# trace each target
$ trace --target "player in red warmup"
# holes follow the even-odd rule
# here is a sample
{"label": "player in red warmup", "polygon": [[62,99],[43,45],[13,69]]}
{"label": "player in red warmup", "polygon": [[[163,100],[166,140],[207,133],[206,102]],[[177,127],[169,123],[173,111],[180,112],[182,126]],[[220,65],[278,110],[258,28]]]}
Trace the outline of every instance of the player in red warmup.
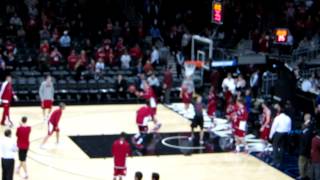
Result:
{"label": "player in red warmup", "polygon": [[149,132],[148,124],[151,120],[153,122],[155,126],[152,130],[151,132],[156,132],[160,129],[161,125],[156,119],[155,117],[155,113],[152,107],[150,107],[150,105],[148,101],[146,101],[146,105],[138,109],[136,117],[136,123],[138,127],[139,133],[136,134],[133,139],[135,144],[139,149],[143,148],[143,141],[145,137]]}
{"label": "player in red warmup", "polygon": [[59,122],[61,118],[62,113],[65,108],[65,104],[64,103],[60,103],[59,106],[59,108],[52,112],[50,115],[48,123],[48,134],[44,139],[40,147],[43,148],[44,145],[52,134],[55,132],[56,132],[56,144],[59,144]]}
{"label": "player in red warmup", "polygon": [[122,132],[119,139],[115,141],[114,142],[112,146],[112,154],[114,158],[114,175],[113,180],[118,180],[116,179],[122,180],[122,177],[127,175],[126,174],[127,169],[126,166],[126,157],[130,155],[131,155],[131,151],[130,144],[126,141],[125,136],[126,136],[124,132]]}
{"label": "player in red warmup", "polygon": [[234,127],[234,133],[236,144],[236,152],[240,152],[242,147],[245,147],[245,143],[244,138],[246,134],[246,130],[248,115],[248,113],[244,104],[243,100],[240,98],[238,98],[235,105],[235,111],[233,115]]}
{"label": "player in red warmup", "polygon": [[18,99],[13,90],[12,83],[12,78],[9,74],[7,77],[6,75],[6,80],[2,83],[0,93],[1,103],[3,107],[3,113],[1,123],[2,126],[6,125],[13,126],[13,122],[11,121],[10,116],[9,109],[10,111],[10,105],[13,97],[17,102]]}
{"label": "player in red warmup", "polygon": [[154,115],[156,114],[157,110],[157,99],[156,95],[153,90],[151,86],[149,85],[147,81],[144,81],[143,84],[143,90],[145,91],[141,92],[140,92],[139,96],[144,98],[144,99],[150,103],[151,104],[149,104],[152,109]]}
{"label": "player in red warmup", "polygon": [[271,127],[271,111],[265,102],[264,101],[261,105],[263,113],[262,111],[262,122],[260,130],[260,138],[264,140],[267,143],[268,140]]}
{"label": "player in red warmup", "polygon": [[208,97],[208,101],[207,112],[208,116],[212,119],[212,122],[216,116],[217,103],[218,99],[216,92],[214,88],[214,86],[212,86],[209,93]]}
{"label": "player in red warmup", "polygon": [[179,95],[182,100],[183,104],[184,102],[184,107],[187,112],[188,110],[192,100],[192,98],[194,91],[194,85],[193,81],[191,77],[186,77],[184,81],[182,83],[181,88],[180,95]]}
{"label": "player in red warmup", "polygon": [[17,175],[18,174],[20,173],[20,169],[23,168],[25,175],[23,176],[25,180],[26,179],[28,178],[28,175],[26,161],[28,151],[30,142],[29,139],[31,131],[31,127],[27,125],[27,117],[22,117],[21,123],[19,127],[17,128],[16,132],[17,140],[17,144],[19,151],[18,150],[19,159],[20,163],[16,170]]}

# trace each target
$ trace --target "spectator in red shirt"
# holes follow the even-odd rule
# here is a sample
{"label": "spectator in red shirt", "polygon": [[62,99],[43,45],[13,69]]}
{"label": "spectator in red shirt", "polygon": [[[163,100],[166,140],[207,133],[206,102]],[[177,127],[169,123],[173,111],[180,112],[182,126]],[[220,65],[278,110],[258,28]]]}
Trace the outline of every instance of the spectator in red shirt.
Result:
{"label": "spectator in red shirt", "polygon": [[70,70],[75,70],[75,66],[77,62],[79,57],[78,58],[78,54],[77,56],[75,49],[74,51],[73,49],[68,57],[68,66]]}
{"label": "spectator in red shirt", "polygon": [[170,95],[173,82],[173,78],[171,65],[170,67],[169,65],[164,73],[163,86],[164,93],[165,95],[164,99],[166,104],[170,104]]}
{"label": "spectator in red shirt", "polygon": [[29,145],[30,143],[29,138],[31,131],[31,127],[27,125],[27,117],[22,117],[21,123],[16,132],[17,140],[17,144],[19,151],[18,150],[19,159],[20,163],[16,170],[17,175],[18,174],[20,173],[20,170],[22,167],[25,173],[25,175],[23,176],[26,180],[28,177],[28,175],[26,163],[27,151],[28,153]]}
{"label": "spectator in red shirt", "polygon": [[116,179],[122,180],[122,177],[126,175],[126,157],[130,155],[131,153],[131,151],[130,144],[126,141],[125,136],[126,136],[124,132],[123,132],[120,134],[120,138],[113,143],[112,148],[112,154],[114,158],[114,180],[118,180]]}
{"label": "spectator in red shirt", "polygon": [[60,103],[59,106],[59,108],[52,112],[49,118],[48,125],[48,134],[44,139],[41,145],[40,144],[40,148],[44,149],[44,144],[48,141],[49,137],[55,132],[56,132],[56,144],[59,144],[59,134],[60,130],[59,128],[59,124],[62,114],[63,110],[65,109],[65,105],[64,103]]}
{"label": "spectator in red shirt", "polygon": [[136,63],[141,59],[142,55],[141,48],[140,50],[139,44],[136,43],[135,46],[130,49],[130,54],[134,62],[135,63]]}
{"label": "spectator in red shirt", "polygon": [[315,180],[319,180],[320,178],[320,130],[318,130],[318,132],[316,136],[312,139],[311,155],[312,169],[312,177],[311,179]]}
{"label": "spectator in red shirt", "polygon": [[42,41],[44,42],[40,44],[40,53],[44,53],[48,54],[50,49],[50,46],[47,40],[44,40],[46,41]]}
{"label": "spectator in red shirt", "polygon": [[148,75],[152,74],[153,70],[153,67],[149,59],[148,62],[147,60],[143,68],[145,73]]}
{"label": "spectator in red shirt", "polygon": [[62,55],[59,51],[58,48],[55,47],[53,51],[52,51],[50,55],[51,61],[51,65],[59,65],[61,63]]}

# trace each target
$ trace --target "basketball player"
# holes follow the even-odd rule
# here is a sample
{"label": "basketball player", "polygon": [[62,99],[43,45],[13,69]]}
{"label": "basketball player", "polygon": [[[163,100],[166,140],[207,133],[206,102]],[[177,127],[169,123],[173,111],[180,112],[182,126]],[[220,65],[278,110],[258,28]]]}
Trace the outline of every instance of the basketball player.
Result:
{"label": "basketball player", "polygon": [[191,76],[189,76],[185,78],[182,84],[180,94],[180,99],[181,97],[183,104],[184,102],[184,107],[186,111],[188,111],[190,104],[192,100],[192,98],[194,91],[194,83]]}
{"label": "basketball player", "polygon": [[260,130],[260,138],[264,140],[265,142],[266,143],[267,143],[269,136],[271,125],[271,111],[265,102],[264,101],[261,105],[262,109],[262,124]]}
{"label": "basketball player", "polygon": [[6,76],[6,80],[2,83],[0,93],[1,103],[3,107],[3,114],[1,122],[1,126],[8,125],[11,127],[13,126],[13,123],[10,118],[10,111],[9,113],[10,105],[12,100],[12,96],[16,102],[18,99],[13,90],[12,83],[12,78],[10,75]]}
{"label": "basketball player", "polygon": [[118,180],[116,179],[122,180],[122,176],[126,176],[126,157],[130,155],[131,153],[131,151],[130,144],[126,141],[125,136],[126,136],[124,132],[122,132],[119,139],[115,141],[114,142],[112,146],[112,154],[114,158],[114,175],[113,180]]}
{"label": "basketball player", "polygon": [[156,94],[155,94],[153,89],[152,88],[148,83],[147,81],[143,81],[143,92],[141,92],[140,91],[139,96],[144,98],[146,101],[150,103],[150,108],[151,106],[154,115],[156,114],[157,110],[157,99]]}
{"label": "basketball player", "polygon": [[154,111],[150,105],[148,101],[146,101],[146,105],[138,109],[136,117],[136,123],[138,127],[139,133],[138,133],[134,136],[134,140],[135,144],[138,148],[143,148],[144,139],[145,137],[149,132],[148,124],[151,120],[153,122],[155,126],[152,132],[155,132],[159,130],[161,125],[162,124],[158,123],[155,117]]}
{"label": "basketball player", "polygon": [[43,148],[44,148],[44,144],[48,141],[49,137],[55,132],[56,132],[56,144],[59,144],[59,122],[61,118],[62,113],[65,108],[65,104],[64,103],[60,103],[59,106],[59,108],[52,112],[49,118],[48,123],[48,134],[44,139],[40,147]]}
{"label": "basketball player", "polygon": [[22,117],[20,126],[18,127],[16,132],[17,140],[18,151],[19,159],[20,163],[16,170],[17,175],[18,174],[20,173],[20,170],[22,167],[25,173],[26,174],[22,177],[25,179],[29,178],[28,177],[28,173],[27,171],[26,160],[27,154],[29,147],[30,141],[29,143],[29,138],[31,131],[31,127],[27,125],[27,117]]}
{"label": "basketball player", "polygon": [[204,137],[203,124],[204,126],[203,110],[202,97],[200,96],[198,96],[194,105],[195,115],[192,121],[191,126],[191,131],[192,135],[191,137],[193,140],[194,136],[194,128],[195,128],[199,126],[200,128],[200,135],[199,141],[201,145],[204,144],[203,137]]}
{"label": "basketball player", "polygon": [[217,103],[218,99],[216,92],[213,85],[212,87],[211,85],[210,91],[208,97],[208,101],[207,112],[208,116],[212,119],[212,122],[216,116]]}
{"label": "basketball player", "polygon": [[244,138],[246,134],[246,130],[248,115],[246,108],[242,99],[243,98],[238,98],[235,105],[235,111],[233,116],[234,126],[234,133],[236,144],[236,152],[240,152],[242,148],[245,148],[245,143]]}
{"label": "basketball player", "polygon": [[[54,87],[52,81],[52,79],[50,75],[48,75],[45,80],[45,81],[42,82],[40,87],[39,90],[39,94],[41,102],[41,106],[43,111],[43,115],[44,121],[46,121],[48,117],[51,112],[53,102],[54,98]],[[46,110],[48,110],[48,113],[46,113]]]}

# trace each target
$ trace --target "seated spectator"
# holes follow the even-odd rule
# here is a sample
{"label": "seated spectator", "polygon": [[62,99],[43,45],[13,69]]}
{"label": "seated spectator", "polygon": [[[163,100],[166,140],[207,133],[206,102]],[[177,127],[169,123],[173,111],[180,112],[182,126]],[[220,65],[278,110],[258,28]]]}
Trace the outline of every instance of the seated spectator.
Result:
{"label": "seated spectator", "polygon": [[143,174],[139,171],[135,173],[135,175],[134,180],[142,180],[143,176]]}
{"label": "seated spectator", "polygon": [[17,63],[13,54],[11,53],[9,54],[8,54],[6,63],[6,67],[5,65],[7,71],[10,72],[14,71],[17,65]]}
{"label": "seated spectator", "polygon": [[44,40],[40,45],[40,53],[49,53],[50,47],[50,46],[47,40]]}
{"label": "seated spectator", "polygon": [[103,76],[105,68],[104,60],[102,58],[98,59],[98,60],[95,65],[95,79],[99,79]]}
{"label": "seated spectator", "polygon": [[319,180],[320,178],[320,131],[319,128],[317,134],[314,138],[313,136],[312,142],[311,153],[312,171],[312,175],[311,179],[315,180]]}
{"label": "seated spectator", "polygon": [[246,82],[242,75],[241,74],[237,77],[236,82],[236,89],[239,93],[240,92],[246,87]]}
{"label": "seated spectator", "polygon": [[157,22],[155,19],[155,24],[151,26],[150,31],[149,29],[149,33],[152,38],[152,43],[155,44],[158,40],[162,41],[163,39],[161,35],[160,29],[158,28],[156,24],[157,24]]}
{"label": "seated spectator", "polygon": [[149,59],[147,62],[146,60],[146,65],[145,63],[143,70],[144,68],[144,72],[148,75],[150,75],[153,71],[153,67]]}
{"label": "seated spectator", "polygon": [[160,176],[159,173],[154,173],[156,172],[152,173],[152,180],[160,180]]}
{"label": "seated spectator", "polygon": [[134,70],[135,75],[136,74],[139,74],[144,72],[144,68],[141,61],[139,61]]}
{"label": "seated spectator", "polygon": [[235,92],[236,86],[234,78],[233,78],[231,73],[228,73],[226,79],[225,77],[222,83],[222,89],[224,89],[224,92],[227,88],[233,95]]}
{"label": "seated spectator", "polygon": [[12,53],[14,56],[17,52],[16,45],[12,42],[9,40],[7,40],[5,46],[5,50],[4,54],[7,55]]}
{"label": "seated spectator", "polygon": [[105,62],[106,57],[106,53],[104,47],[100,47],[99,49],[98,47],[96,54],[95,55],[95,59],[103,59]]}
{"label": "seated spectator", "polygon": [[147,80],[149,85],[151,86],[157,97],[160,97],[161,95],[160,81],[159,80],[155,75],[154,72]]}
{"label": "seated spectator", "polygon": [[120,59],[121,63],[121,68],[124,69],[129,69],[130,67],[131,58],[127,51],[128,50],[125,50],[123,56],[122,54]]}
{"label": "seated spectator", "polygon": [[50,62],[50,57],[48,53],[40,53],[38,57],[39,70],[43,72],[47,71],[49,70]]}
{"label": "seated spectator", "polygon": [[59,51],[58,48],[55,47],[51,53],[50,54],[51,61],[51,65],[55,65],[56,66],[61,64],[62,59],[62,55]]}
{"label": "seated spectator", "polygon": [[50,41],[50,37],[51,37],[50,33],[47,27],[48,26],[43,26],[43,30],[42,28],[39,33],[40,37],[40,41],[46,41],[44,40]]}
{"label": "seated spectator", "polygon": [[114,48],[115,52],[114,52],[116,57],[120,57],[124,52],[126,49],[126,47],[125,47],[123,38],[119,37],[121,38],[118,38],[118,40]]}
{"label": "seated spectator", "polygon": [[16,27],[19,27],[23,25],[21,18],[16,14],[18,13],[15,13],[10,19],[10,25],[12,25]]}
{"label": "seated spectator", "polygon": [[151,64],[154,65],[159,64],[160,55],[158,50],[157,47],[154,46],[152,49],[151,58]]}
{"label": "seated spectator", "polygon": [[77,56],[79,55],[77,55],[75,50],[72,50],[70,54],[70,56],[69,54],[67,61],[68,59],[68,68],[73,71],[75,70],[75,66],[77,62],[79,57]]}
{"label": "seated spectator", "polygon": [[142,56],[142,52],[139,46],[140,45],[136,43],[130,50],[130,54],[134,62],[137,63],[140,59]]}
{"label": "seated spectator", "polygon": [[76,79],[78,79],[82,78],[82,72],[86,70],[86,68],[88,61],[87,55],[85,51],[83,50],[81,50],[81,51],[76,64],[75,65],[76,75]]}
{"label": "seated spectator", "polygon": [[117,97],[120,98],[124,98],[126,97],[127,87],[127,81],[124,79],[123,79],[122,75],[119,74],[117,78],[116,85],[116,89]]}

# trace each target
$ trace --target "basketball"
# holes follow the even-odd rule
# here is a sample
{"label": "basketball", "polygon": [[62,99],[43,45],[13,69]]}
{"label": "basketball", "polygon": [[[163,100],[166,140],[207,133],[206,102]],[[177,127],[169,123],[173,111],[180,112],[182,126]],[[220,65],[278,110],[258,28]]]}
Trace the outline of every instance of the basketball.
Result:
{"label": "basketball", "polygon": [[136,87],[134,85],[130,85],[128,89],[128,92],[133,93],[137,92],[136,91]]}

